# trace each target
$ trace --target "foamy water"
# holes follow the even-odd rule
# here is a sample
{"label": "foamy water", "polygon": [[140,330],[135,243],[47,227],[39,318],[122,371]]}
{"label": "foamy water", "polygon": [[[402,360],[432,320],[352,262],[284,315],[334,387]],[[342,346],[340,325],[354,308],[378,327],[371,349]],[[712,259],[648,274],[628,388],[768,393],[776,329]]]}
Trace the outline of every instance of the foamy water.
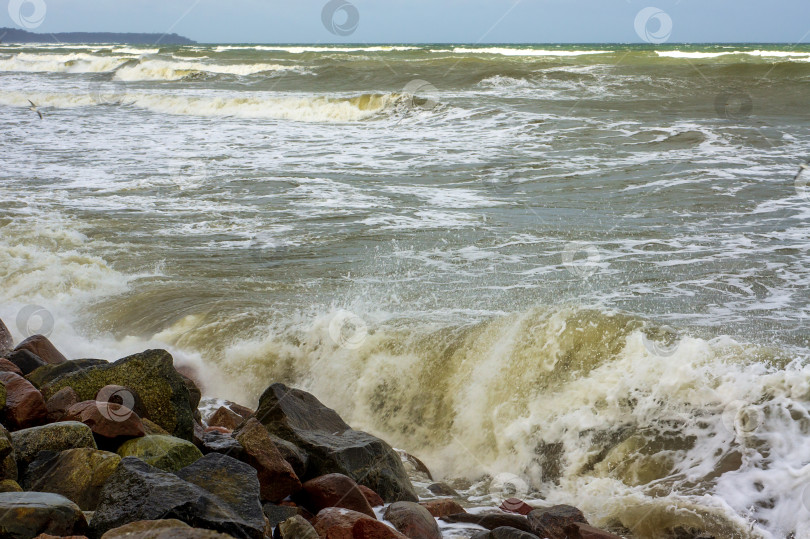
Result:
{"label": "foamy water", "polygon": [[[436,475],[463,490],[470,506],[498,503],[507,486],[528,500],[576,504],[593,523],[633,537],[664,537],[698,528],[722,537],[810,537],[810,471],[806,455],[810,432],[807,316],[810,236],[810,178],[793,179],[810,148],[806,102],[810,49],[784,46],[655,47],[435,45],[122,47],[116,45],[19,47],[0,46],[0,201],[0,315],[18,339],[41,329],[70,357],[115,358],[157,346],[199,369],[207,396],[253,404],[268,384],[279,380],[311,391],[356,426],[373,432],[426,461]],[[36,102],[45,119],[28,110]]]}

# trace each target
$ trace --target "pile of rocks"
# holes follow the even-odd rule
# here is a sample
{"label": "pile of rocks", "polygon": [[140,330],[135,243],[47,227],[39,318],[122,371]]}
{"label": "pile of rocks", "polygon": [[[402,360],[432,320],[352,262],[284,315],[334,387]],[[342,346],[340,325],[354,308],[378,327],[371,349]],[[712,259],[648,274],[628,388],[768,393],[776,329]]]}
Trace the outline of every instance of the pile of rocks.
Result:
{"label": "pile of rocks", "polygon": [[538,510],[513,499],[494,512],[469,514],[451,497],[419,502],[399,454],[381,439],[352,428],[309,393],[274,383],[262,394],[256,411],[228,402],[203,423],[199,409],[201,391],[191,377],[178,372],[168,351],[150,350],[112,362],[94,359],[67,360],[46,337],[36,334],[15,346],[6,327],[0,324],[0,538],[28,539],[39,536],[79,536],[108,539],[186,538],[369,539],[440,539],[439,521],[481,525],[478,538],[606,538],[617,537],[589,527],[579,510],[564,505]]}

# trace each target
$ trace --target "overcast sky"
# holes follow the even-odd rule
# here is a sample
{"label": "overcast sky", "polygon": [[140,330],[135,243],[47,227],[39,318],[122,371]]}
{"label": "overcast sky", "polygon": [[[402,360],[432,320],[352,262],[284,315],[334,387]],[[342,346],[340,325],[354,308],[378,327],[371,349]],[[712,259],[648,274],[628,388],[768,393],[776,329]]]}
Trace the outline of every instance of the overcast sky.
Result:
{"label": "overcast sky", "polygon": [[[139,32],[175,32],[200,42],[325,43],[372,43],[439,42],[470,43],[641,42],[636,26],[637,14],[644,8],[657,7],[671,20],[671,31],[667,32],[668,42],[768,42],[807,43],[810,35],[810,0],[517,0],[331,0],[352,3],[335,11],[329,29],[322,19],[327,0],[0,0],[1,4],[22,4],[23,15],[32,15],[36,2],[44,2],[47,10],[39,26],[30,29],[37,32],[94,31]],[[6,10],[0,10],[0,26],[20,27]],[[664,19],[659,17],[649,22],[653,35]]]}

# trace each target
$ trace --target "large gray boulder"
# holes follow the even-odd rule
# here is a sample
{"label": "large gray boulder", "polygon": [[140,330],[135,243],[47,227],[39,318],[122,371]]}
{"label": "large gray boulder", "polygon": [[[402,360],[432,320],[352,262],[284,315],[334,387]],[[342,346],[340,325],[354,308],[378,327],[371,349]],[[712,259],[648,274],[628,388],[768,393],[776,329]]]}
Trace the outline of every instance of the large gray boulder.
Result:
{"label": "large gray boulder", "polygon": [[30,539],[41,534],[46,534],[54,536],[67,536],[84,535],[87,529],[87,523],[84,515],[78,506],[66,498],[57,494],[36,492],[9,492],[0,494],[0,537],[7,539]]}
{"label": "large gray boulder", "polygon": [[270,433],[292,443],[307,453],[307,465],[304,480],[332,473],[341,473],[374,490],[387,502],[402,501],[417,501],[418,499],[399,456],[386,442],[370,434],[354,430],[333,410],[327,407],[311,394],[276,383],[267,388],[261,397],[255,416]]}
{"label": "large gray boulder", "polygon": [[128,457],[123,459],[102,489],[99,503],[91,521],[90,537],[98,538],[107,531],[129,523],[143,520],[176,519],[193,526],[226,533],[236,538],[253,539],[262,539],[264,535],[264,519],[259,523],[249,515],[240,514],[235,506],[195,484],[188,482],[174,474],[157,469],[134,457]]}

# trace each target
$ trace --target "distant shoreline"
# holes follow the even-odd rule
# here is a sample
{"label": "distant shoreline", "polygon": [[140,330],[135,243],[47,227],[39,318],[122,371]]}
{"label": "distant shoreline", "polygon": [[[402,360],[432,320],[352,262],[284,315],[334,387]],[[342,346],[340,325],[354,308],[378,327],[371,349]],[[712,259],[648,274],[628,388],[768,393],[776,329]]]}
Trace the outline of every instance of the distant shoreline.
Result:
{"label": "distant shoreline", "polygon": [[0,43],[56,43],[71,44],[114,43],[141,45],[193,45],[197,42],[176,34],[146,33],[79,32],[55,33],[51,34],[35,33],[13,28],[0,28]]}

